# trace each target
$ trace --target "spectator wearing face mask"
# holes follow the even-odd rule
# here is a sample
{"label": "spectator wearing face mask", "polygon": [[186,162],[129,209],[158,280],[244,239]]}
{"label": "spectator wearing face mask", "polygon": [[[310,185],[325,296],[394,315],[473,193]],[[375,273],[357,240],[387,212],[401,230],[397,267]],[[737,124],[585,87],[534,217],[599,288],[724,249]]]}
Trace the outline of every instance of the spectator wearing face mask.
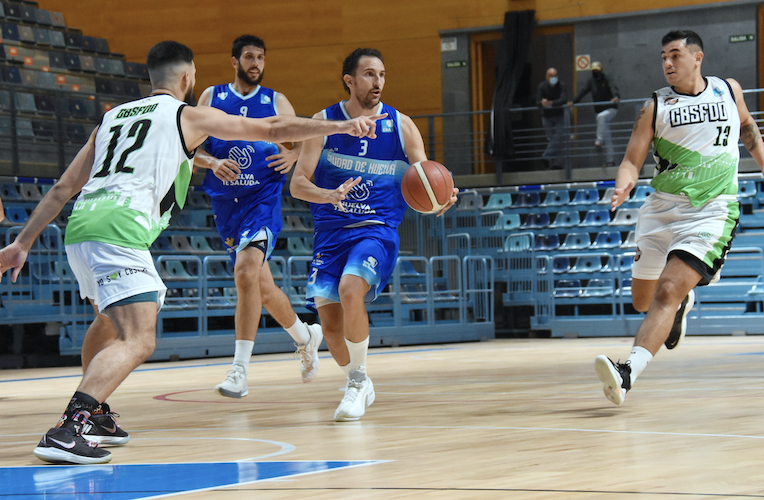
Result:
{"label": "spectator wearing face mask", "polygon": [[615,166],[610,123],[617,113],[620,93],[614,81],[603,72],[601,63],[594,61],[591,66],[592,74],[586,85],[577,94],[572,101],[568,102],[568,107],[579,101],[590,92],[594,102],[609,102],[601,104],[596,104],[594,108],[596,113],[597,129],[596,133],[595,146],[598,152],[605,151],[606,166]]}
{"label": "spectator wearing face mask", "polygon": [[565,133],[565,110],[564,106],[567,100],[566,88],[564,83],[560,82],[555,68],[549,68],[546,73],[546,79],[538,85],[536,104],[542,109],[542,123],[549,143],[543,155],[548,167],[560,168],[561,156]]}

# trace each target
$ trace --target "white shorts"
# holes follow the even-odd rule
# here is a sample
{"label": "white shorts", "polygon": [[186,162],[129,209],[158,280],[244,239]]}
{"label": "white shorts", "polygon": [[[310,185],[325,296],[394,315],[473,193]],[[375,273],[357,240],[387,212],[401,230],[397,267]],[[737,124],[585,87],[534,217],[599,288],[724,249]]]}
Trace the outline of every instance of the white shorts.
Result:
{"label": "white shorts", "polygon": [[147,292],[158,291],[158,308],[162,307],[167,289],[158,274],[151,255],[149,251],[123,247],[99,242],[82,242],[66,246],[67,259],[78,281],[81,297],[91,299],[100,311],[120,300]]}
{"label": "white shorts", "polygon": [[685,260],[703,276],[699,284],[704,285],[718,281],[720,272],[737,227],[739,218],[739,204],[734,196],[720,196],[700,207],[693,207],[684,196],[655,192],[649,196],[640,209],[635,232],[637,247],[632,274],[633,278],[645,280],[658,280],[671,252],[680,251],[695,257],[698,261],[692,262]]}

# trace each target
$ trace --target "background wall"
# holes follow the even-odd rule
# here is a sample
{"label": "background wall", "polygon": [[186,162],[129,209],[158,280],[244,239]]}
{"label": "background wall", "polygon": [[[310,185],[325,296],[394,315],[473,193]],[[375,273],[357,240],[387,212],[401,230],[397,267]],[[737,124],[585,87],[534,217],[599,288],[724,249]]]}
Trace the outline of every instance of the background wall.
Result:
{"label": "background wall", "polygon": [[713,3],[708,0],[641,0],[637,2],[613,2],[609,0],[421,0],[389,0],[375,4],[329,0],[252,1],[230,0],[223,2],[192,0],[133,0],[129,2],[110,0],[38,0],[41,8],[63,12],[68,25],[78,27],[87,35],[107,38],[112,51],[125,54],[128,60],[144,62],[146,53],[153,44],[164,39],[173,39],[189,45],[195,52],[198,71],[197,97],[208,85],[231,80],[230,46],[233,39],[246,32],[263,37],[268,48],[265,84],[286,94],[299,114],[310,115],[345,96],[340,80],[341,62],[348,53],[359,46],[374,46],[385,54],[388,77],[384,100],[410,115],[437,113],[442,111],[440,30],[500,25],[507,10],[536,9],[538,20],[543,21],[667,7]]}

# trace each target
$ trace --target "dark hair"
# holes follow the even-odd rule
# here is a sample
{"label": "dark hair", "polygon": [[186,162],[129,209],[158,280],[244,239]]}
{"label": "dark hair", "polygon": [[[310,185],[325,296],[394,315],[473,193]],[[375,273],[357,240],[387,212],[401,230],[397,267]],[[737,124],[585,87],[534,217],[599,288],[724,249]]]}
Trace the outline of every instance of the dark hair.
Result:
{"label": "dark hair", "polygon": [[349,94],[349,89],[344,81],[344,75],[353,75],[357,69],[359,61],[363,57],[373,57],[377,58],[381,61],[384,62],[382,55],[378,50],[370,48],[359,48],[354,50],[351,54],[346,57],[343,63],[342,73],[343,87]]}
{"label": "dark hair", "polygon": [[162,41],[153,46],[149,51],[147,55],[147,64],[149,72],[163,69],[168,66],[179,63],[191,63],[194,57],[193,52],[190,48],[180,43],[173,41]]}
{"label": "dark hair", "polygon": [[683,40],[687,46],[691,45],[695,45],[699,47],[701,51],[704,50],[702,40],[698,34],[690,30],[676,30],[668,33],[662,38],[662,45],[664,46],[672,41]]}
{"label": "dark hair", "polygon": [[232,56],[238,59],[240,58],[243,48],[250,45],[257,47],[262,49],[265,54],[266,49],[264,41],[260,38],[256,36],[252,35],[243,35],[234,40],[232,47]]}

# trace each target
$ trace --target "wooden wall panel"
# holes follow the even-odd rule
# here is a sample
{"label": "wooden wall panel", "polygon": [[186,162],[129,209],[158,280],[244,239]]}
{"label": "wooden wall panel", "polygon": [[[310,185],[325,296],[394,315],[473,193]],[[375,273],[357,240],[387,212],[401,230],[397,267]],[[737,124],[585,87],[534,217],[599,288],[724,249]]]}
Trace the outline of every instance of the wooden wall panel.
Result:
{"label": "wooden wall panel", "polygon": [[173,39],[188,45],[195,51],[198,71],[197,96],[209,85],[231,80],[230,46],[233,39],[244,33],[256,34],[264,39],[268,48],[265,84],[286,94],[299,114],[308,115],[346,96],[340,82],[341,62],[350,51],[359,46],[372,46],[381,50],[387,60],[388,80],[383,99],[410,115],[439,112],[441,108],[440,30],[500,25],[507,10],[536,9],[539,21],[709,3],[716,0],[644,0],[628,3],[609,0],[479,0],[389,0],[372,4],[339,0],[229,0],[222,2],[191,0],[133,0],[129,3],[110,0],[39,0],[40,8],[63,12],[68,25],[81,29],[84,34],[108,39],[112,51],[124,54],[129,61],[144,61],[149,48],[160,40]]}

